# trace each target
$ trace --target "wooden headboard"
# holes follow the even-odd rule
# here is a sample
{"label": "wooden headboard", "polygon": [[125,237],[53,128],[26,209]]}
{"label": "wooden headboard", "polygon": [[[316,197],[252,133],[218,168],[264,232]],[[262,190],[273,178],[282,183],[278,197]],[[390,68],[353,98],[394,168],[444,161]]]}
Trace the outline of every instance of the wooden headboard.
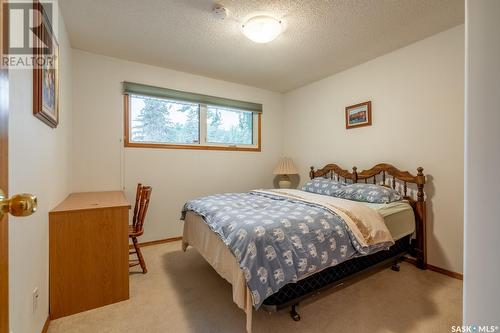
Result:
{"label": "wooden headboard", "polygon": [[412,243],[413,255],[415,256],[417,268],[426,269],[427,260],[426,241],[426,205],[424,187],[426,181],[422,167],[417,167],[417,174],[414,175],[407,171],[402,171],[390,164],[384,163],[376,165],[369,169],[358,172],[356,167],[352,167],[352,172],[342,168],[333,163],[316,170],[312,166],[310,172],[310,178],[324,177],[348,183],[358,183],[360,182],[378,184],[383,186],[390,187],[402,194],[404,199],[408,201],[413,209],[415,215],[416,229],[416,238]]}

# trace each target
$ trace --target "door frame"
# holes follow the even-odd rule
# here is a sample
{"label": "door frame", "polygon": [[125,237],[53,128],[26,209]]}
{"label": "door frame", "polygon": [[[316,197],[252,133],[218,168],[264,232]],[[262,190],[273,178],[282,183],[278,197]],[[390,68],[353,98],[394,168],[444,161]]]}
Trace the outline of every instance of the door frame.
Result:
{"label": "door frame", "polygon": [[[0,187],[4,192],[7,197],[8,193],[8,132],[9,102],[9,83],[8,68],[3,68],[0,60]],[[9,287],[8,280],[9,276],[8,263],[8,214],[4,214],[4,217],[0,221],[0,333],[9,333]],[[3,55],[4,48],[7,44],[8,32],[8,15],[5,10],[6,0],[0,0],[0,55]]]}

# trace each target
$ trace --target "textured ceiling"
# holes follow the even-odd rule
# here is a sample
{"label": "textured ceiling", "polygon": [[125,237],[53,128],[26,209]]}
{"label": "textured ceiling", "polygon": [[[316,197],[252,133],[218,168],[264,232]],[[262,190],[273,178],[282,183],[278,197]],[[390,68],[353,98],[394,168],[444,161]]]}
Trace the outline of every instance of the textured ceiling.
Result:
{"label": "textured ceiling", "polygon": [[[311,0],[307,1],[289,0],[218,0],[228,9],[229,15],[223,22],[212,18],[211,11],[215,2],[208,0],[59,0],[73,47],[87,51],[240,83],[282,92],[291,90],[379,56],[464,22],[464,3],[460,0]],[[287,28],[278,38],[269,44],[258,44],[246,39],[239,29],[242,23],[255,13],[266,13],[282,20]]]}

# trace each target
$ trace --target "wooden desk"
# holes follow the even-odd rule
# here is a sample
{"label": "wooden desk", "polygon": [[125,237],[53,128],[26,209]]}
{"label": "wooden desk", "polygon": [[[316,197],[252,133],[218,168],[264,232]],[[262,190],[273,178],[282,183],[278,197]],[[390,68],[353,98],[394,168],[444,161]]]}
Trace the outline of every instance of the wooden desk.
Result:
{"label": "wooden desk", "polygon": [[50,297],[50,318],[54,319],[125,300],[129,298],[128,223],[128,213],[130,206],[122,191],[107,192],[72,193],[49,213],[49,247],[50,275],[49,279]]}

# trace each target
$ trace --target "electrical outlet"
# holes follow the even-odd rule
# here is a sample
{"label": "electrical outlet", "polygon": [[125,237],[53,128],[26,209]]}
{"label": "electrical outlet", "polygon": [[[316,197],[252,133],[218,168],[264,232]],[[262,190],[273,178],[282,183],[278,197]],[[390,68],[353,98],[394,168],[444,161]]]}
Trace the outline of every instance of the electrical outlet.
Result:
{"label": "electrical outlet", "polygon": [[36,287],[33,291],[32,295],[33,309],[33,313],[35,313],[37,309],[38,305],[39,294],[38,287]]}

